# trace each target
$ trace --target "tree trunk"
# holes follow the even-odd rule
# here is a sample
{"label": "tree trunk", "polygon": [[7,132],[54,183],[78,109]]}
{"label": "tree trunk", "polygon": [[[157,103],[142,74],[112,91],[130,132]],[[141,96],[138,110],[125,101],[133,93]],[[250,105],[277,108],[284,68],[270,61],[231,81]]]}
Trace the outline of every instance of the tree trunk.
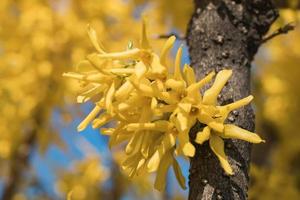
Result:
{"label": "tree trunk", "polygon": [[43,104],[39,104],[39,106],[37,106],[36,110],[33,115],[34,124],[32,129],[27,132],[25,137],[21,142],[21,143],[17,145],[16,149],[14,149],[11,160],[10,161],[10,169],[7,178],[7,180],[4,186],[3,191],[2,200],[9,200],[13,199],[14,195],[16,195],[20,185],[22,184],[24,174],[23,174],[28,168],[30,164],[30,156],[32,153],[36,145],[37,131],[39,125],[40,127],[43,122],[43,111],[42,106],[44,106]]}
{"label": "tree trunk", "polygon": [[[278,16],[278,13],[271,0],[195,0],[195,10],[189,25],[187,33],[187,40],[191,61],[191,65],[195,68],[198,78],[202,78],[206,74],[214,70],[217,72],[223,69],[233,69],[233,75],[219,97],[219,104],[227,104],[247,96],[250,94],[250,65],[258,49],[262,42],[262,39]],[[190,161],[190,167],[189,184],[190,188],[189,197],[190,200],[216,199],[247,199],[247,194],[249,178],[248,172],[250,159],[251,147],[249,143],[239,140],[225,140],[225,151],[235,174],[236,175],[230,176],[225,175],[216,157],[211,151],[207,142],[202,145],[195,144],[197,150],[195,155]],[[228,118],[228,122],[233,123],[247,130],[254,131],[255,126],[254,121],[254,112],[250,105],[232,113]],[[195,140],[195,134],[201,125],[197,125],[190,133],[191,140]]]}

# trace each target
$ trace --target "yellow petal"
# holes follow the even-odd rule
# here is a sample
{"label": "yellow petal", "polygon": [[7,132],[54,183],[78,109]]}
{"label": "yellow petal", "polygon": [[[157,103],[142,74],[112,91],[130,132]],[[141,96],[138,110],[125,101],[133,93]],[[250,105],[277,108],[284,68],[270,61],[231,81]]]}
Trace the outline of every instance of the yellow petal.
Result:
{"label": "yellow petal", "polygon": [[69,73],[63,73],[64,78],[65,77],[72,78],[77,80],[89,82],[96,83],[108,83],[106,82],[111,81],[111,77],[105,75],[100,73],[97,73],[89,75],[82,74],[71,72],[67,72]]}
{"label": "yellow petal", "polygon": [[96,95],[100,94],[101,93],[106,89],[107,89],[107,85],[106,84],[103,84],[93,87],[90,89],[80,94],[77,98],[77,103],[84,103],[86,102]]}
{"label": "yellow petal", "polygon": [[118,134],[112,134],[109,138],[109,149],[113,149],[111,148],[117,144],[117,142]]}
{"label": "yellow petal", "polygon": [[96,55],[100,58],[103,59],[115,59],[119,60],[126,59],[136,59],[140,57],[142,51],[139,49],[135,48],[133,49],[127,50],[123,52],[108,53]]}
{"label": "yellow petal", "polygon": [[126,154],[129,154],[138,152],[140,149],[144,135],[143,132],[137,132],[135,133],[134,134],[132,138],[131,136],[131,138],[127,145],[125,149]]}
{"label": "yellow petal", "polygon": [[173,158],[170,152],[171,150],[165,154],[162,159],[158,168],[156,177],[154,186],[156,190],[163,191],[165,189],[166,183],[167,178],[166,178],[168,170],[173,161]]}
{"label": "yellow petal", "polygon": [[162,158],[164,154],[172,148],[175,144],[175,138],[173,134],[166,134],[163,138],[163,139],[161,143],[158,148],[150,159],[147,165],[148,171],[149,172],[151,172],[156,171]]}
{"label": "yellow petal", "polygon": [[82,122],[78,125],[77,130],[79,131],[83,131],[92,120],[98,115],[101,110],[101,107],[100,107],[96,105],[94,108]]}
{"label": "yellow petal", "polygon": [[225,138],[238,139],[250,142],[251,143],[258,143],[265,142],[265,140],[261,139],[258,135],[247,130],[246,130],[234,125],[232,125],[228,124],[224,126],[224,132],[221,136]]}
{"label": "yellow petal", "polygon": [[217,114],[217,119],[219,114],[220,116],[220,113],[217,107],[216,106],[208,105],[202,105],[200,106],[201,112],[201,114],[206,114],[211,117],[214,118],[216,117]]}
{"label": "yellow petal", "polygon": [[86,57],[87,59],[94,68],[103,73],[109,75],[109,73],[107,69],[106,68],[107,61],[102,59],[98,57],[98,54],[94,54],[96,53],[92,54],[91,54]]}
{"label": "yellow petal", "polygon": [[137,79],[140,80],[145,74],[147,70],[147,69],[144,63],[142,62],[138,62],[135,66],[135,74]]}
{"label": "yellow petal", "polygon": [[85,75],[73,72],[66,72],[65,74],[64,72],[62,76],[65,77],[72,78],[78,80],[82,80],[86,79],[87,76]]}
{"label": "yellow petal", "polygon": [[160,99],[164,101],[168,104],[172,105],[178,103],[178,101],[174,95],[173,96],[171,92],[159,92],[158,94],[157,92],[159,99]]}
{"label": "yellow petal", "polygon": [[157,107],[158,103],[157,99],[154,97],[151,99],[151,110],[153,110]]}
{"label": "yellow petal", "polygon": [[86,72],[95,70],[95,69],[91,63],[87,60],[82,60],[84,61],[81,61],[77,64],[75,68],[76,72]]}
{"label": "yellow petal", "polygon": [[100,73],[96,74],[94,74],[86,76],[87,77],[82,79],[84,80],[85,78],[87,82],[88,81],[98,83],[109,83],[111,81],[111,77],[109,76],[104,75]]}
{"label": "yellow petal", "polygon": [[195,147],[189,142],[188,142],[184,144],[182,148],[183,154],[186,156],[190,157],[194,157],[195,153]]}
{"label": "yellow petal", "polygon": [[186,64],[185,64],[183,69],[183,73],[184,79],[188,86],[196,82],[196,78],[195,73],[193,68]]}
{"label": "yellow petal", "polygon": [[179,144],[179,148],[181,149],[179,149],[184,155],[189,157],[193,157],[195,153],[195,148],[189,141],[189,131],[185,131],[183,132],[179,132],[178,136]]}
{"label": "yellow petal", "polygon": [[140,114],[141,112],[140,116],[139,121],[141,123],[149,122],[152,118],[152,114],[151,110],[148,105],[146,106],[145,106],[142,108],[141,109]]}
{"label": "yellow petal", "polygon": [[155,152],[150,159],[147,165],[147,171],[150,173],[156,171],[158,167],[160,162],[163,155],[162,153],[161,155],[159,151],[155,151]]}
{"label": "yellow petal", "polygon": [[122,123],[120,123],[111,134],[111,137],[109,139],[109,147],[111,150],[112,146],[113,146],[118,144],[122,138],[119,138],[119,136],[123,135],[127,135],[131,137],[129,138],[133,137],[133,133],[129,133],[128,131],[124,129],[124,124]]}
{"label": "yellow petal", "polygon": [[199,122],[200,122],[207,125],[211,128],[218,132],[223,132],[224,129],[224,125],[221,123],[215,121],[212,117],[208,115],[204,112],[201,111],[197,118],[198,118]]}
{"label": "yellow petal", "polygon": [[156,109],[159,110],[161,112],[165,113],[169,112],[173,112],[176,108],[176,105],[161,105],[163,106],[158,106],[160,107]]}
{"label": "yellow petal", "polygon": [[159,58],[156,54],[152,54],[151,70],[151,74],[153,77],[162,78],[166,76],[167,74],[167,68],[160,63],[160,59]]}
{"label": "yellow petal", "polygon": [[211,136],[209,142],[210,147],[219,160],[222,167],[227,174],[232,175],[234,174],[232,169],[228,161],[224,151],[224,141],[218,136],[214,134],[211,134]]}
{"label": "yellow petal", "polygon": [[130,108],[131,106],[131,104],[125,103],[119,103],[117,106],[118,111],[120,111],[121,112],[126,110]]}
{"label": "yellow petal", "polygon": [[161,52],[160,59],[161,64],[165,66],[167,66],[166,62],[166,58],[169,51],[173,46],[176,39],[176,37],[175,36],[171,36],[171,38],[170,36],[164,45],[163,48]]}
{"label": "yellow petal", "polygon": [[134,88],[132,84],[131,85],[130,81],[127,80],[123,85],[119,87],[117,91],[115,93],[115,98],[119,101],[121,101],[127,99],[129,97],[130,93]]}
{"label": "yellow petal", "polygon": [[73,190],[72,190],[68,192],[67,196],[67,200],[72,200],[73,192]]}
{"label": "yellow petal", "polygon": [[148,158],[149,153],[150,145],[152,145],[154,141],[154,137],[152,137],[151,133],[149,131],[145,131],[144,135],[145,133],[145,135],[143,139],[143,142],[141,147],[141,151],[142,155],[146,158]]}
{"label": "yellow petal", "polygon": [[224,105],[226,106],[221,106],[219,107],[220,113],[220,114],[222,117],[223,122],[227,117],[230,112],[234,110],[244,106],[248,104],[253,100],[253,96],[251,95],[247,97],[237,101],[230,104]]}
{"label": "yellow petal", "polygon": [[140,94],[144,96],[147,96],[152,97],[154,92],[153,87],[152,89],[151,83],[148,79],[144,78],[140,79],[142,80],[137,80],[135,77],[131,77],[128,79],[137,90],[139,90]]}
{"label": "yellow petal", "polygon": [[179,102],[178,107],[184,111],[184,112],[189,113],[190,113],[192,108],[192,104],[190,103],[180,103]]}
{"label": "yellow petal", "polygon": [[134,167],[132,167],[128,174],[129,178],[132,178],[136,173],[136,168]]}
{"label": "yellow petal", "polygon": [[106,113],[102,114],[98,117],[99,118],[94,119],[92,123],[92,127],[95,129],[100,127],[104,125],[109,122],[112,118],[112,116]]}
{"label": "yellow petal", "polygon": [[135,73],[135,69],[131,68],[112,68],[114,69],[110,69],[110,72],[116,75],[132,74]]}
{"label": "yellow petal", "polygon": [[124,170],[135,167],[136,166],[137,166],[140,159],[140,158],[139,154],[132,154],[134,155],[127,156],[125,160],[122,162],[121,166],[123,170]]}
{"label": "yellow petal", "polygon": [[213,77],[215,74],[215,72],[212,72],[210,73],[205,77],[196,83],[191,84],[187,89],[188,94],[199,93],[199,90],[206,84],[211,81]]}
{"label": "yellow petal", "polygon": [[143,166],[146,160],[145,159],[141,159],[138,163],[137,167],[135,168],[138,170]]}
{"label": "yellow petal", "polygon": [[237,109],[244,106],[248,104],[253,100],[253,96],[251,95],[250,95],[247,97],[242,99],[227,105],[226,104],[227,109],[231,111],[235,109]]}
{"label": "yellow petal", "polygon": [[221,70],[217,75],[214,83],[211,88],[210,88],[206,91],[205,92],[203,96],[203,103],[207,105],[216,105],[217,97],[232,74],[232,70]]}
{"label": "yellow petal", "polygon": [[115,130],[114,128],[103,128],[100,130],[101,134],[110,136],[111,135],[112,135]]}
{"label": "yellow petal", "polygon": [[98,40],[96,32],[88,23],[87,28],[87,32],[90,39],[93,45],[97,51],[101,53],[105,53],[105,50],[104,52],[102,44],[98,42]]}
{"label": "yellow petal", "polygon": [[109,140],[109,146],[110,150],[113,146],[121,145],[120,144],[128,140],[133,136],[131,135],[123,135],[119,134],[117,135],[115,136],[117,137],[113,137],[111,136]]}
{"label": "yellow petal", "polygon": [[168,130],[169,124],[169,122],[164,120],[160,120],[152,123],[131,123],[126,126],[126,128],[128,131],[143,130],[148,130],[159,131],[163,132]]}
{"label": "yellow petal", "polygon": [[112,103],[115,91],[115,83],[113,82],[106,95],[105,100],[105,107],[108,113],[113,114],[113,108]]}
{"label": "yellow petal", "polygon": [[178,122],[179,128],[178,126],[179,130],[180,131],[186,131],[188,128],[189,115],[187,113],[183,112],[178,112],[177,115],[177,121],[176,125]]}
{"label": "yellow petal", "polygon": [[168,79],[165,83],[166,87],[169,88],[170,88],[176,91],[182,91],[185,87],[185,83],[183,81],[172,79]]}
{"label": "yellow petal", "polygon": [[205,141],[209,140],[211,132],[210,133],[210,129],[207,125],[201,132],[198,132],[196,137],[195,142],[199,144],[203,144]]}
{"label": "yellow petal", "polygon": [[181,67],[179,66],[181,66],[182,50],[182,45],[178,50],[176,55],[175,62],[174,77],[174,79],[178,80],[182,80]]}
{"label": "yellow petal", "polygon": [[199,82],[195,83],[191,83],[191,84],[187,89],[187,99],[189,99],[191,101],[198,103],[202,98],[200,93],[200,89],[212,79],[215,74],[216,73],[212,72],[209,74],[201,80]]}
{"label": "yellow petal", "polygon": [[157,79],[153,82],[153,86],[159,91],[164,91],[165,87],[164,84],[165,84],[162,80],[158,79]]}
{"label": "yellow petal", "polygon": [[142,22],[142,26],[141,41],[141,48],[144,49],[149,49],[151,48],[148,40],[147,33],[146,18],[147,17],[143,17]]}
{"label": "yellow petal", "polygon": [[186,184],[185,177],[183,175],[179,165],[176,159],[174,157],[173,160],[173,169],[177,180],[182,189],[186,189]]}
{"label": "yellow petal", "polygon": [[153,90],[152,88],[149,84],[145,83],[147,84],[143,83],[140,83],[137,89],[138,90],[140,91],[143,96],[145,96],[152,97],[153,95]]}

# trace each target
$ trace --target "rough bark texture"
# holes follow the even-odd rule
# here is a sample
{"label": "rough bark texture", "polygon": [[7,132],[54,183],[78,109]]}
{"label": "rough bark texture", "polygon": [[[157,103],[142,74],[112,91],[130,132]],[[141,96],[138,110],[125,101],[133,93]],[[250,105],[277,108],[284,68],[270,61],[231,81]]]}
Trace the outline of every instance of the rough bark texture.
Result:
{"label": "rough bark texture", "polygon": [[[227,104],[247,96],[250,94],[250,65],[261,43],[263,37],[277,17],[278,14],[271,0],[195,0],[195,10],[189,25],[187,33],[187,40],[191,60],[191,64],[196,70],[198,78],[202,78],[206,74],[214,70],[217,72],[223,69],[233,69],[233,75],[229,82],[225,87],[219,97],[219,104]],[[207,142],[202,145],[195,144],[197,149],[195,157],[191,158],[189,182],[190,189],[189,200],[220,199],[247,199],[247,194],[249,178],[248,174],[251,149],[251,144],[239,140],[225,140],[225,151],[235,174],[236,175],[230,176],[225,175],[216,157],[211,151]],[[253,110],[250,105],[232,113],[228,118],[230,122],[253,132],[255,127]],[[199,123],[191,132],[190,136],[192,141],[195,139],[195,133],[202,127]]]}
{"label": "rough bark texture", "polygon": [[275,0],[275,5],[279,8],[291,8],[298,9],[300,8],[300,4],[299,0],[298,0],[295,2],[296,1],[282,0]]}

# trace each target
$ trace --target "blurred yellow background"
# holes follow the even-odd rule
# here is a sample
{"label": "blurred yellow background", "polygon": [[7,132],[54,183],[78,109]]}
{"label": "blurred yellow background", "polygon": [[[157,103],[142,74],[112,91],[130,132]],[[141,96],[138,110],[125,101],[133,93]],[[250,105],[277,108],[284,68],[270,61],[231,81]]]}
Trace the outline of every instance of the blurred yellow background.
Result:
{"label": "blurred yellow background", "polygon": [[[125,49],[129,41],[135,42],[139,36],[141,14],[146,12],[149,22],[150,36],[155,44],[160,44],[165,41],[157,36],[176,31],[179,35],[184,35],[193,7],[193,0],[180,0],[175,3],[171,0],[0,0],[0,7],[0,170],[0,195],[5,199],[21,200],[30,199],[66,199],[70,191],[73,199],[187,199],[187,191],[180,191],[170,173],[169,184],[166,193],[160,194],[152,189],[152,177],[144,177],[128,180],[121,172],[116,164],[121,156],[117,151],[111,155],[106,146],[107,139],[91,128],[80,134],[75,133],[77,124],[90,109],[90,105],[82,106],[74,105],[77,87],[76,83],[62,77],[62,72],[71,71],[73,66],[92,50],[86,31],[86,25],[91,24],[96,30],[100,39],[108,50]],[[257,131],[267,140],[267,144],[255,146],[253,153],[253,164],[251,168],[251,183],[249,199],[269,200],[274,199],[298,199],[300,195],[300,135],[298,126],[300,122],[300,85],[298,81],[300,73],[300,29],[297,25],[295,30],[287,35],[276,37],[261,48],[253,66],[253,92],[255,96]],[[281,16],[273,26],[273,30],[290,22],[298,23],[300,15],[296,10],[286,9],[280,12]],[[189,57],[185,52],[186,63]],[[186,165],[186,177],[188,169]]]}

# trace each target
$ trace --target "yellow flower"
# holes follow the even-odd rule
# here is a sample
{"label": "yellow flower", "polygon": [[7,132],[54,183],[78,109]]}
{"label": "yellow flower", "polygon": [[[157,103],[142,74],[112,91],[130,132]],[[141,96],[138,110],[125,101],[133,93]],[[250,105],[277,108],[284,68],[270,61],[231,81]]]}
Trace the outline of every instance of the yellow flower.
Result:
{"label": "yellow flower", "polygon": [[102,133],[110,137],[109,143],[110,147],[126,142],[125,151],[126,155],[121,167],[132,177],[146,173],[157,172],[156,180],[154,185],[157,190],[164,190],[167,170],[172,166],[180,186],[185,189],[185,181],[175,156],[194,157],[196,149],[189,140],[189,131],[197,121],[207,125],[202,131],[197,134],[196,142],[200,144],[208,140],[211,148],[220,161],[221,165],[228,174],[232,174],[232,170],[225,155],[223,138],[241,139],[254,143],[258,143],[262,141],[257,135],[230,124],[223,123],[231,111],[247,104],[251,101],[252,96],[222,107],[217,105],[217,97],[231,75],[231,70],[224,70],[218,73],[212,87],[205,92],[202,99],[199,89],[212,80],[216,73],[212,72],[200,81],[196,81],[195,73],[192,67],[185,65],[181,71],[182,46],[179,48],[173,66],[167,63],[166,58],[175,41],[175,37],[171,36],[165,43],[159,56],[153,51],[147,36],[145,21],[143,20],[141,38],[139,47],[133,47],[132,43],[124,52],[107,52],[98,40],[96,32],[88,25],[88,35],[97,52],[87,56],[87,59],[79,63],[76,67],[76,72],[65,73],[64,76],[79,80],[83,88],[77,100],[80,104],[89,101],[95,101],[95,107],[85,119],[78,125],[78,131],[82,131],[91,123],[93,128],[100,128],[109,122],[113,122],[111,128],[100,129]]}
{"label": "yellow flower", "polygon": [[252,143],[256,143],[265,142],[256,134],[248,131],[231,124],[223,124],[230,112],[241,107],[246,105],[250,103],[253,98],[251,95],[245,98],[233,103],[223,106],[217,106],[217,98],[222,89],[232,74],[232,70],[221,70],[217,75],[214,83],[211,88],[206,91],[203,96],[202,106],[198,116],[198,120],[202,123],[207,125],[203,130],[197,133],[196,143],[202,144],[209,139],[209,146],[218,158],[223,168],[227,174],[232,175],[233,171],[228,161],[224,151],[224,141],[220,138],[226,138],[239,139],[247,141]]}

